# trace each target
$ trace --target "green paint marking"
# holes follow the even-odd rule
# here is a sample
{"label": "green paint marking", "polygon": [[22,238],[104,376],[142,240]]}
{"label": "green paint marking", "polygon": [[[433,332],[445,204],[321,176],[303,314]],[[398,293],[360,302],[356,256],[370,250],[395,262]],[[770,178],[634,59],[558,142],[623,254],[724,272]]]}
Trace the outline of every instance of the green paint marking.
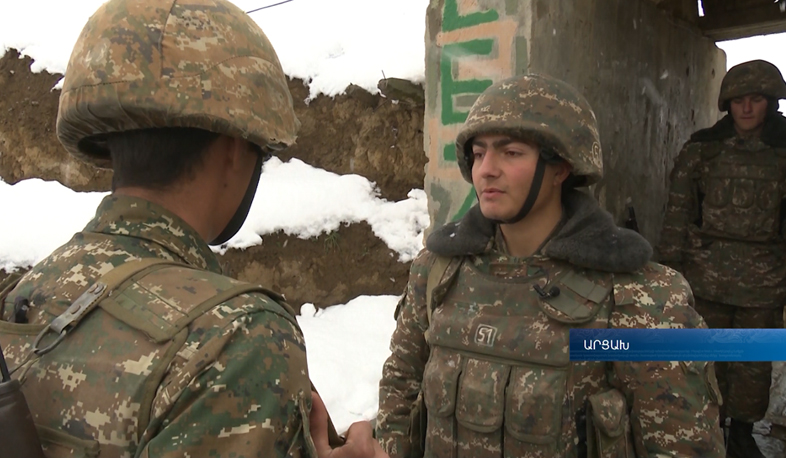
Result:
{"label": "green paint marking", "polygon": [[444,146],[443,153],[443,160],[447,162],[457,162],[456,145],[454,144],[448,144]]}
{"label": "green paint marking", "polygon": [[476,196],[474,188],[470,188],[469,192],[462,205],[459,209],[457,213],[453,216],[452,221],[456,221],[462,218],[473,205],[476,200]]}
{"label": "green paint marking", "polygon": [[463,123],[466,119],[468,113],[454,111],[454,95],[471,93],[480,94],[492,84],[492,80],[471,80],[457,81],[453,79],[453,61],[466,56],[477,55],[490,55],[494,45],[494,39],[480,39],[466,42],[445,45],[442,50],[440,62],[442,105],[442,124],[446,125]]}
{"label": "green paint marking", "polygon": [[445,0],[443,14],[442,31],[450,31],[469,27],[485,23],[494,22],[499,19],[499,13],[495,10],[488,10],[469,14],[463,16],[459,14],[457,0]]}

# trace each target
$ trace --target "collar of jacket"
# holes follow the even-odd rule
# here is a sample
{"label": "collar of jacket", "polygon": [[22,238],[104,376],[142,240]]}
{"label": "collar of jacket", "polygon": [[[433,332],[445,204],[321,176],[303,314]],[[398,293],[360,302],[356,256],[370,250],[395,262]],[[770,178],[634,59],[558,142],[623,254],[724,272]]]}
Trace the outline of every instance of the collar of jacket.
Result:
{"label": "collar of jacket", "polygon": [[[696,132],[690,137],[690,142],[697,142],[701,143],[725,140],[737,136],[732,116],[727,114],[713,126]],[[778,148],[786,148],[786,118],[779,114],[767,116],[760,138],[762,142],[771,147]]]}
{"label": "collar of jacket", "polygon": [[96,216],[87,225],[83,231],[137,238],[162,246],[176,258],[189,265],[220,274],[222,270],[218,259],[206,243],[193,228],[178,216],[161,206],[141,198],[112,194],[103,199],[96,212]]}
{"label": "collar of jacket", "polygon": [[[568,262],[577,267],[616,273],[629,273],[637,271],[649,262],[652,255],[652,249],[649,243],[640,235],[634,231],[616,226],[610,214],[601,208],[592,197],[580,191],[572,190],[562,195],[565,215],[564,224],[545,245],[542,250],[544,256]],[[437,255],[449,257],[485,254],[493,245],[492,241],[496,230],[496,225],[484,217],[476,203],[461,220],[449,223],[435,230],[427,239],[426,248]]]}

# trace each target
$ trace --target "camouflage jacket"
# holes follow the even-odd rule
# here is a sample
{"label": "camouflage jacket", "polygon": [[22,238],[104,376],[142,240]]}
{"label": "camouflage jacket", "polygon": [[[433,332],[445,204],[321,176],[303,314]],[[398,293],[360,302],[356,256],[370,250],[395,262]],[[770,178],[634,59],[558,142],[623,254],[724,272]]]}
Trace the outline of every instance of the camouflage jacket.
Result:
{"label": "camouflage jacket", "polygon": [[[515,258],[497,249],[494,226],[483,218],[476,205],[461,221],[441,227],[428,238],[427,247],[414,262],[391,342],[391,354],[383,368],[376,436],[391,457],[409,457],[424,442],[426,457],[563,457],[594,456],[633,456],[646,457],[724,457],[723,442],[718,420],[719,395],[712,362],[571,362],[568,358],[568,333],[574,327],[659,328],[699,328],[707,326],[693,308],[691,290],[681,275],[668,267],[648,262],[652,249],[637,233],[616,227],[609,214],[600,209],[592,198],[576,191],[564,196],[566,220],[541,250],[530,258]],[[437,255],[453,259],[432,294],[440,298],[430,317],[426,303],[428,279]],[[425,441],[417,435],[420,408],[425,406]],[[548,297],[555,284],[561,292]]]}
{"label": "camouflage jacket", "polygon": [[[290,311],[265,294],[255,293],[236,295],[204,310],[193,310],[198,302],[241,283],[222,275],[218,259],[196,232],[180,218],[157,205],[141,199],[114,195],[104,198],[94,219],[78,234],[29,271],[5,298],[3,319],[0,323],[0,341],[11,366],[17,365],[29,352],[33,337],[106,273],[131,260],[154,258],[168,259],[183,264],[153,272],[99,303],[104,304],[88,313],[54,350],[32,364],[22,387],[39,428],[48,457],[82,456],[115,457],[254,457],[317,456],[306,425],[311,396],[303,335]],[[30,301],[27,324],[9,323],[15,299],[24,298]],[[174,329],[170,337],[160,332]]]}
{"label": "camouflage jacket", "polygon": [[697,132],[683,147],[672,170],[668,202],[658,249],[658,260],[680,271],[687,279],[697,297],[737,306],[756,307],[778,307],[786,303],[786,244],[784,240],[784,199],[786,195],[786,138],[786,120],[780,117],[771,118],[762,137],[744,139],[735,134],[731,117],[726,117],[711,128]]}

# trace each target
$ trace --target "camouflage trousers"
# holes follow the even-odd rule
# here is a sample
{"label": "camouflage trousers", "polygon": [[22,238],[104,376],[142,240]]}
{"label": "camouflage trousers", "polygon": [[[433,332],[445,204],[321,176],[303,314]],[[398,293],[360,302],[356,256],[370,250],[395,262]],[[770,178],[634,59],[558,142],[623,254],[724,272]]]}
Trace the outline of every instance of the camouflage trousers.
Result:
{"label": "camouflage trousers", "polygon": [[[742,422],[751,423],[761,420],[765,415],[768,409],[772,367],[772,362],[715,362],[716,373],[723,400],[721,408],[721,418],[732,418]],[[696,297],[696,310],[705,320],[709,328],[776,328],[783,327],[783,307],[771,308],[752,308],[733,306]]]}

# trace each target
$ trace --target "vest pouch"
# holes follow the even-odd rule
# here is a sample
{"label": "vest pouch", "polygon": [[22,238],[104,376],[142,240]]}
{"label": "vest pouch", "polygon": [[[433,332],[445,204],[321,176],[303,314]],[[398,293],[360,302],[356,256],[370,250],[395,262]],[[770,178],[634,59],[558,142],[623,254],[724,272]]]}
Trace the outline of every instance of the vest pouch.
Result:
{"label": "vest pouch", "polygon": [[728,177],[719,177],[713,176],[707,178],[707,188],[703,203],[706,206],[721,208],[728,206],[731,200],[732,192],[732,179]]}
{"label": "vest pouch", "polygon": [[630,430],[630,426],[626,400],[623,394],[618,389],[613,389],[589,396],[587,410],[587,449],[589,458],[635,458]]}
{"label": "vest pouch", "polygon": [[456,420],[462,426],[478,433],[490,433],[498,430],[503,426],[505,399],[505,388],[507,384],[510,372],[510,366],[503,364],[486,360],[468,359],[460,378],[459,389],[456,405]]}
{"label": "vest pouch", "polygon": [[611,284],[598,283],[573,270],[568,270],[555,280],[560,292],[555,295],[539,299],[538,304],[541,310],[550,318],[559,322],[573,325],[586,323],[595,319],[611,291]]}
{"label": "vest pouch", "polygon": [[714,161],[708,166],[704,182],[705,197],[701,205],[702,227],[706,233],[716,236],[752,242],[763,242],[776,240],[779,236],[782,194],[781,185],[783,180],[781,168],[769,154],[750,157],[748,161],[740,159]]}
{"label": "vest pouch", "polygon": [[454,416],[458,389],[458,381],[462,368],[463,358],[459,353],[437,346],[433,346],[428,362],[425,367],[422,384],[424,403],[427,410],[427,432],[425,442],[425,456],[432,457],[453,456],[457,437],[457,430]]}
{"label": "vest pouch", "polygon": [[95,458],[99,456],[100,450],[100,445],[96,440],[88,439],[81,439],[59,430],[41,426],[37,426],[39,437],[47,458]]}
{"label": "vest pouch", "polygon": [[531,366],[517,366],[512,368],[505,398],[505,427],[504,448],[506,457],[529,456],[556,456],[558,449],[558,441],[562,427],[562,410],[567,380],[567,369],[559,368]]}

